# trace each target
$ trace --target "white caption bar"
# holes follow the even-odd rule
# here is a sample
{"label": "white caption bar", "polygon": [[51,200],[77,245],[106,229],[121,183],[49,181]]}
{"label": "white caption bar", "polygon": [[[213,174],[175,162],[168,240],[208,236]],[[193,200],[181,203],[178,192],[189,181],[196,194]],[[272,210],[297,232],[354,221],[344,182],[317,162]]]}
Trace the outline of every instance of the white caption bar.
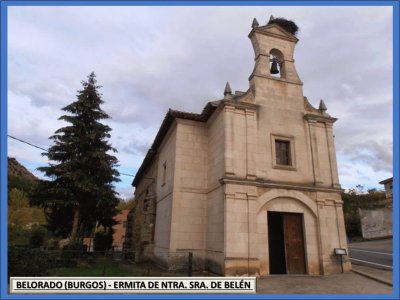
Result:
{"label": "white caption bar", "polygon": [[111,294],[158,293],[234,293],[256,293],[256,277],[152,277],[143,278],[137,277],[110,277],[112,278],[99,277],[10,277],[10,293],[19,294],[98,294],[106,293]]}

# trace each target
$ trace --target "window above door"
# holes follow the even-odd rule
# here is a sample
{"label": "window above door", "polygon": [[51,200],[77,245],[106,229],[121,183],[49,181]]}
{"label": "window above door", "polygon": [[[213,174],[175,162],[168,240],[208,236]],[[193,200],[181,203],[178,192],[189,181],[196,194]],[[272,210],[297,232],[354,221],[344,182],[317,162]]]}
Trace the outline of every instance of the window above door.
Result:
{"label": "window above door", "polygon": [[277,169],[292,170],[297,170],[296,167],[295,151],[294,138],[293,136],[276,134],[271,134],[271,144],[272,164],[273,168]]}

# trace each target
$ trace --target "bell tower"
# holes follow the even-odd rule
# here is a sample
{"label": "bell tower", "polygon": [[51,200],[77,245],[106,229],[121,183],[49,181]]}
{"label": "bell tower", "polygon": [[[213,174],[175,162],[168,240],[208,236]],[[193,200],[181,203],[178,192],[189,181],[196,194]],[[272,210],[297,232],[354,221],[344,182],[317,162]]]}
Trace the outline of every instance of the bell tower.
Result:
{"label": "bell tower", "polygon": [[[291,21],[279,18],[275,19],[272,15],[269,21],[265,26],[259,26],[258,21],[254,19],[249,37],[252,43],[255,55],[255,65],[252,73],[249,78],[251,88],[256,98],[256,102],[261,101],[260,97],[265,99],[269,95],[268,91],[274,90],[275,96],[282,97],[287,96],[288,86],[293,86],[288,89],[295,89],[298,96],[302,96],[302,83],[297,73],[294,62],[294,52],[296,44],[299,40],[295,35],[297,28],[296,24]],[[302,98],[297,104],[302,105]]]}
{"label": "bell tower", "polygon": [[[312,275],[337,273],[341,271],[341,265],[334,254],[334,248],[347,248],[341,197],[341,187],[339,181],[333,132],[333,124],[337,119],[328,115],[325,103],[321,100],[318,109],[313,107],[303,95],[303,84],[296,70],[294,56],[295,46],[299,40],[296,36],[297,26],[293,21],[271,17],[267,24],[261,27],[255,18],[249,35],[255,54],[255,66],[249,78],[249,90],[244,93],[231,94],[231,89],[226,89],[225,102],[229,109],[225,108],[225,167],[226,171],[224,204],[226,213],[226,226],[224,236],[227,242],[225,264],[228,274],[234,274],[232,266],[253,268],[262,275],[275,274],[308,274]],[[246,226],[236,225],[246,209],[249,214],[245,220]],[[349,270],[351,266],[349,260],[345,260],[344,269]],[[245,247],[249,245],[258,245],[258,247]],[[279,242],[283,246],[277,249]],[[241,244],[242,240],[249,243]],[[240,259],[248,258],[247,262]],[[241,210],[234,209],[241,206]],[[292,254],[290,249],[295,249]]]}
{"label": "bell tower", "polygon": [[297,25],[292,21],[271,16],[267,24],[261,27],[255,18],[252,24],[252,29],[249,35],[255,54],[255,63],[254,68],[249,78],[249,93],[252,97],[248,102],[258,105],[257,120],[257,137],[254,143],[257,147],[256,160],[257,169],[255,177],[260,180],[279,183],[284,182],[294,184],[340,188],[338,176],[332,130],[333,123],[337,120],[326,113],[325,104],[319,109],[314,109],[303,94],[303,84],[296,70],[294,56],[295,47],[299,39],[295,36],[298,29]]}

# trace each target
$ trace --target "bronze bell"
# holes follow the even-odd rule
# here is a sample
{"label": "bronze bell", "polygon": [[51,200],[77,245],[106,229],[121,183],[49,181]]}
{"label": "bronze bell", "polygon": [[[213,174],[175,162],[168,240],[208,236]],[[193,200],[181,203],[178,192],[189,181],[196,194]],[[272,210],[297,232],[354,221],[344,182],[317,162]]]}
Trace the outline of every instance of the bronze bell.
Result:
{"label": "bronze bell", "polygon": [[270,72],[270,74],[278,74],[279,72],[278,66],[278,62],[276,58],[273,58],[272,61]]}

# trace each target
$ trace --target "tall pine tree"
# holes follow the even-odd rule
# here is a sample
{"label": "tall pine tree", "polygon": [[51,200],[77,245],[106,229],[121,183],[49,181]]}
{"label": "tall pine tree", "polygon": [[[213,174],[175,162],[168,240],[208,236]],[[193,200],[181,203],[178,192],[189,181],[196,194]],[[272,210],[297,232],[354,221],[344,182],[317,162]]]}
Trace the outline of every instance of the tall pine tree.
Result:
{"label": "tall pine tree", "polygon": [[111,228],[119,200],[112,184],[118,181],[119,172],[115,169],[118,159],[109,152],[117,152],[107,141],[110,137],[111,128],[100,121],[110,118],[100,107],[104,102],[98,90],[101,86],[96,85],[96,78],[93,72],[88,77],[87,81],[82,81],[83,89],[77,92],[77,100],[61,110],[69,113],[58,118],[65,121],[71,125],[59,129],[50,138],[54,144],[49,149],[47,153],[43,153],[50,161],[49,166],[38,168],[47,175],[52,181],[43,181],[39,184],[35,194],[31,199],[33,203],[44,208],[48,218],[49,228],[59,235],[73,239],[82,237],[85,232],[91,231],[96,223],[100,224],[107,228]]}

